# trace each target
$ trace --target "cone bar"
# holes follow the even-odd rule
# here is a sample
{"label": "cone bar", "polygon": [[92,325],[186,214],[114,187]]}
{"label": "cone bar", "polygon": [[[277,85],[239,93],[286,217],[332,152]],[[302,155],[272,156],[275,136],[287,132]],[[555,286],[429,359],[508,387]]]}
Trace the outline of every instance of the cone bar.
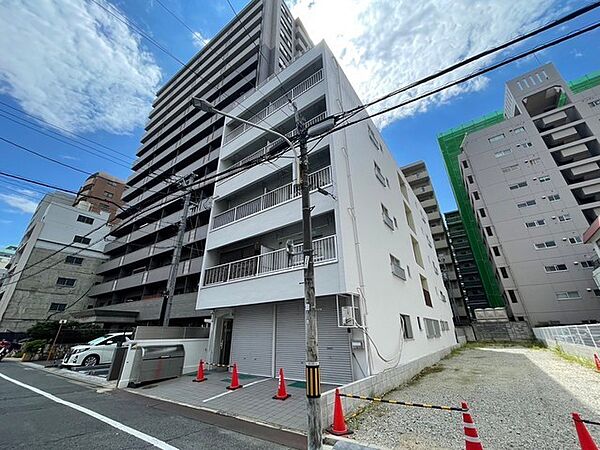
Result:
{"label": "cone bar", "polygon": [[206,380],[207,378],[205,377],[204,370],[204,363],[202,359],[201,359],[199,363],[196,378],[191,381],[196,382],[202,382]]}
{"label": "cone bar", "polygon": [[334,415],[333,422],[332,426],[326,430],[330,433],[339,436],[351,434],[353,431],[349,430],[346,424],[343,411],[341,398],[339,394],[339,389],[336,389],[335,393],[334,408]]}
{"label": "cone bar", "polygon": [[599,358],[597,353],[594,353],[594,361],[596,366],[596,370],[600,372],[600,358]]}
{"label": "cone bar", "polygon": [[291,394],[288,394],[286,390],[286,386],[284,376],[283,368],[280,368],[279,375],[279,383],[278,390],[275,396],[273,396],[273,399],[281,400],[285,400],[290,397],[291,397]]}
{"label": "cone bar", "polygon": [[468,407],[467,403],[461,402],[461,407],[465,410],[462,415],[463,415],[463,424],[465,436],[465,450],[483,450],[481,442],[479,438],[478,433]]}
{"label": "cone bar", "polygon": [[587,428],[578,413],[572,413],[572,417],[574,421],[577,434],[580,444],[582,450],[598,450],[597,446],[594,442]]}
{"label": "cone bar", "polygon": [[241,388],[242,386],[239,382],[238,376],[237,365],[238,364],[234,363],[233,368],[231,382],[230,386],[227,387],[228,390],[235,390]]}

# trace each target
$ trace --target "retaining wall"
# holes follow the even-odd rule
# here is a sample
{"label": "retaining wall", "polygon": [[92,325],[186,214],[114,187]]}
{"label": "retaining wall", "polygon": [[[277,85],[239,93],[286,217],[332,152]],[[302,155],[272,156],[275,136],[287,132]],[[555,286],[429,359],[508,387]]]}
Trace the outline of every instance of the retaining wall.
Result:
{"label": "retaining wall", "polygon": [[591,325],[578,325],[566,326],[544,327],[534,328],[533,331],[537,339],[543,342],[549,347],[555,347],[559,346],[567,353],[576,356],[593,359],[594,353],[600,353],[600,324],[593,324]]}

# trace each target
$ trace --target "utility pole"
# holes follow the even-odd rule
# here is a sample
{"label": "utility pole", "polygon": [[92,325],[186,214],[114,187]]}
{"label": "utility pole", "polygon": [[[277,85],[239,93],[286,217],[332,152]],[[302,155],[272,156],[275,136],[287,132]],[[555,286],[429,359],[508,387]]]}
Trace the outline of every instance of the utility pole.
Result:
{"label": "utility pole", "polygon": [[191,174],[190,176],[180,181],[186,191],[184,198],[184,203],[181,216],[170,268],[166,291],[164,293],[161,308],[161,314],[160,318],[163,327],[167,327],[169,324],[173,298],[183,243],[187,219],[191,201],[191,190],[189,187],[194,178],[194,174]]}
{"label": "utility pole", "polygon": [[314,254],[312,246],[312,224],[310,198],[308,152],[307,148],[308,132],[304,121],[300,116],[296,108],[294,108],[297,129],[299,138],[300,158],[300,180],[302,211],[303,241],[304,284],[305,318],[306,356],[306,385],[308,422],[307,445],[308,450],[322,449],[321,404],[320,371],[318,355],[317,317],[314,277]]}

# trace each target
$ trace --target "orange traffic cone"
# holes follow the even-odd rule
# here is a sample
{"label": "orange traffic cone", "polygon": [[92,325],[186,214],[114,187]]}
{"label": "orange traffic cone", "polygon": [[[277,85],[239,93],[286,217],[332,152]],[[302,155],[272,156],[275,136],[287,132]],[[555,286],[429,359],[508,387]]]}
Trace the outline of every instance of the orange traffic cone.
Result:
{"label": "orange traffic cone", "polygon": [[576,430],[580,444],[582,450],[598,450],[597,446],[594,442],[588,430],[578,413],[572,413],[572,415],[575,425]]}
{"label": "orange traffic cone", "polygon": [[467,403],[463,402],[460,404],[464,411],[463,414],[463,424],[465,436],[465,450],[483,450],[481,442],[479,438],[478,433],[468,407]]}
{"label": "orange traffic cone", "polygon": [[199,363],[197,374],[195,379],[191,380],[194,382],[202,382],[206,380],[207,379],[204,374],[204,363],[202,359],[201,359]]}
{"label": "orange traffic cone", "polygon": [[233,367],[231,382],[230,386],[227,387],[228,390],[235,390],[241,388],[242,388],[242,386],[239,382],[238,375],[237,366],[234,362]]}
{"label": "orange traffic cone", "polygon": [[600,372],[600,358],[599,358],[597,353],[594,353],[594,361],[596,366],[596,370]]}
{"label": "orange traffic cone", "polygon": [[279,377],[279,385],[278,390],[275,396],[273,396],[273,399],[281,400],[285,400],[291,396],[291,394],[288,394],[286,390],[286,386],[284,376],[283,368],[280,368]]}
{"label": "orange traffic cone", "polygon": [[345,435],[351,434],[353,432],[348,429],[344,416],[341,399],[338,388],[335,392],[334,411],[334,415],[333,422],[332,426],[327,429],[329,433],[340,436]]}

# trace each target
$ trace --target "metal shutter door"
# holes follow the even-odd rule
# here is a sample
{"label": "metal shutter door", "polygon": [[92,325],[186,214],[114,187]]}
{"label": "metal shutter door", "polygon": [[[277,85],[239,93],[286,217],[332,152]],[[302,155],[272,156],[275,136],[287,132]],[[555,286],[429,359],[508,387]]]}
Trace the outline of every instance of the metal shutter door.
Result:
{"label": "metal shutter door", "polygon": [[273,310],[272,304],[238,307],[234,308],[234,317],[232,333],[231,356],[231,363],[237,363],[239,372],[249,374],[273,377],[272,368]]}
{"label": "metal shutter door", "polygon": [[305,338],[303,301],[289,301],[285,302],[277,303],[276,341],[276,371],[283,367],[286,378],[298,380],[305,380]]}
{"label": "metal shutter door", "polygon": [[[345,328],[337,328],[337,320],[335,300],[320,300],[318,302],[318,323],[319,357],[321,368],[321,379],[322,383],[343,384],[353,381],[352,373],[349,335]],[[305,338],[303,301],[277,303],[276,360],[276,371],[282,366],[287,379],[305,380]]]}
{"label": "metal shutter door", "polygon": [[318,328],[319,350],[319,358],[321,369],[321,378],[323,383],[340,384],[348,383],[353,381],[352,368],[350,335],[345,328],[341,328],[337,326],[336,304],[335,299],[328,299],[318,301]]}

